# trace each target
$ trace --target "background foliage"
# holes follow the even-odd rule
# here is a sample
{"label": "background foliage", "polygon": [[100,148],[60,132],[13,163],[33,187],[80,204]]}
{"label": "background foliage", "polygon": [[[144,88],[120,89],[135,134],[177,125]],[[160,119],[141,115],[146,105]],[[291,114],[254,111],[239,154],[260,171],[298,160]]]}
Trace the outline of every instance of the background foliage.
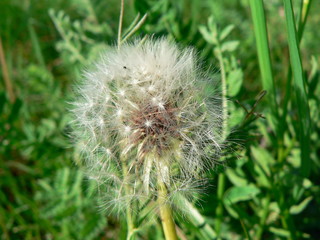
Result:
{"label": "background foliage", "polygon": [[[284,4],[281,0],[263,1],[268,28],[273,88],[263,97],[265,87],[259,67],[253,21],[255,9],[251,1],[243,0],[216,1],[210,0],[197,1],[187,0],[130,0],[125,3],[124,29],[128,28],[138,14],[149,16],[134,36],[166,36],[182,45],[195,47],[206,66],[210,65],[215,77],[226,78],[229,118],[228,127],[228,150],[223,158],[223,163],[209,173],[210,182],[202,201],[195,205],[220,239],[316,239],[320,234],[319,225],[320,127],[319,44],[320,32],[316,31],[320,20],[318,1],[304,1],[310,4],[310,10],[306,13],[301,10],[304,5],[298,0],[293,1],[298,36],[296,40],[301,38],[300,51],[302,62],[293,54],[298,52],[288,48],[288,43],[294,44],[287,35],[287,29]],[[126,239],[126,224],[98,208],[95,187],[74,164],[79,158],[67,136],[69,131],[68,101],[73,97],[72,86],[77,79],[81,78],[81,70],[97,59],[102,51],[107,51],[116,41],[120,2],[115,0],[70,0],[66,1],[2,0],[0,6],[1,67],[0,86],[0,239]],[[199,226],[177,215],[180,239],[208,239],[201,230],[203,226]],[[159,221],[142,227],[136,236],[141,239],[163,239]],[[297,94],[297,82],[301,79],[306,89],[305,102]],[[301,137],[300,132],[310,122],[310,134]],[[304,67],[300,77],[296,78],[296,70],[299,64]],[[303,16],[307,16],[304,31],[301,31]],[[306,155],[301,153],[301,149],[309,149]],[[308,111],[310,111],[310,121],[306,122]],[[290,64],[293,69],[293,78],[290,72]],[[272,103],[272,95],[276,102]]]}

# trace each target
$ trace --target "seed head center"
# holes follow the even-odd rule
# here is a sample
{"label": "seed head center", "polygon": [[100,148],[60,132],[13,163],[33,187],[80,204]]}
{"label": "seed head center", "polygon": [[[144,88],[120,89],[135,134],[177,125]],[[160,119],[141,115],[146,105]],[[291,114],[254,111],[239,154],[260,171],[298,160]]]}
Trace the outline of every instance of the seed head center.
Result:
{"label": "seed head center", "polygon": [[177,109],[173,107],[168,104],[164,104],[162,108],[153,104],[148,104],[141,107],[137,111],[133,113],[133,117],[131,119],[131,126],[135,129],[132,140],[138,144],[142,141],[144,145],[143,148],[146,151],[156,148],[160,152],[170,146],[169,139],[173,137],[177,137],[177,130],[178,126],[177,122],[176,113]]}

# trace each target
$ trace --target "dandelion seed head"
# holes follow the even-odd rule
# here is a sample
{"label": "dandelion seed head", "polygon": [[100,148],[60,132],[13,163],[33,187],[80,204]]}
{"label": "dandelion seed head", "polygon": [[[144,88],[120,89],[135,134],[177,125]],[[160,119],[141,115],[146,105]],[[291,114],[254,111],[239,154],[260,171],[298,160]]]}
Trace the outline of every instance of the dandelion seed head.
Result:
{"label": "dandelion seed head", "polygon": [[[151,39],[142,44],[130,43],[122,45],[120,50],[112,49],[105,53],[97,63],[95,69],[84,74],[84,81],[78,88],[79,97],[74,103],[74,136],[77,142],[82,142],[82,155],[87,167],[89,176],[99,176],[99,183],[107,189],[108,206],[122,199],[135,199],[141,201],[152,198],[157,195],[157,176],[161,175],[168,188],[169,195],[188,191],[188,185],[190,191],[194,192],[195,186],[192,181],[198,185],[202,175],[208,168],[212,168],[222,147],[221,130],[223,115],[218,95],[212,90],[210,97],[206,96],[206,86],[213,83],[201,70],[198,64],[197,58],[193,50],[189,48],[182,50],[173,43],[163,39],[157,40]],[[124,192],[124,186],[131,189],[130,195]],[[98,145],[104,151],[95,151]],[[122,171],[126,164],[126,174]]]}

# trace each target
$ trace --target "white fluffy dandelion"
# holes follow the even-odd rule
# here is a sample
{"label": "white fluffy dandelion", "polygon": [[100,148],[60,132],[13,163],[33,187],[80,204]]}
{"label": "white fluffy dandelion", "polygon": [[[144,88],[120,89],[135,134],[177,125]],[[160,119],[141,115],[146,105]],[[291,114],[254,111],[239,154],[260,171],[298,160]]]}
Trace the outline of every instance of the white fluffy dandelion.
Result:
{"label": "white fluffy dandelion", "polygon": [[74,135],[81,151],[90,178],[98,181],[101,191],[106,197],[105,206],[119,206],[128,205],[132,200],[142,203],[160,198],[159,188],[165,188],[167,200],[174,199],[174,194],[193,194],[206,169],[212,167],[221,148],[222,109],[217,96],[210,92],[211,96],[204,95],[207,86],[213,83],[200,71],[194,51],[190,49],[181,50],[174,44],[165,40],[149,40],[142,44],[134,43],[122,45],[120,50],[115,48],[105,53],[96,65],[95,70],[86,72],[83,83],[78,87],[79,97],[74,103]]}

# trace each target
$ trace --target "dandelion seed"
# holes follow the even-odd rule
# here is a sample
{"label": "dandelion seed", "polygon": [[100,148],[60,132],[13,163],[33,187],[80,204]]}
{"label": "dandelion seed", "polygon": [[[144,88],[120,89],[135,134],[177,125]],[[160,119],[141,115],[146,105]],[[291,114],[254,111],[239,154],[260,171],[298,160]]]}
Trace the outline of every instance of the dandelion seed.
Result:
{"label": "dandelion seed", "polygon": [[148,89],[149,92],[155,91],[155,90],[154,86],[149,86]]}
{"label": "dandelion seed", "polygon": [[121,109],[119,109],[116,111],[116,115],[119,117],[122,116],[123,112]]}
{"label": "dandelion seed", "polygon": [[125,90],[121,89],[120,88],[119,95],[123,97],[125,96]]}
{"label": "dandelion seed", "polygon": [[131,130],[130,126],[125,126],[124,129],[125,134],[129,134]]}
{"label": "dandelion seed", "polygon": [[137,85],[139,82],[139,80],[135,78],[132,80],[132,84],[135,85]]}
{"label": "dandelion seed", "polygon": [[152,121],[148,120],[145,121],[145,126],[149,128],[152,126]]}

